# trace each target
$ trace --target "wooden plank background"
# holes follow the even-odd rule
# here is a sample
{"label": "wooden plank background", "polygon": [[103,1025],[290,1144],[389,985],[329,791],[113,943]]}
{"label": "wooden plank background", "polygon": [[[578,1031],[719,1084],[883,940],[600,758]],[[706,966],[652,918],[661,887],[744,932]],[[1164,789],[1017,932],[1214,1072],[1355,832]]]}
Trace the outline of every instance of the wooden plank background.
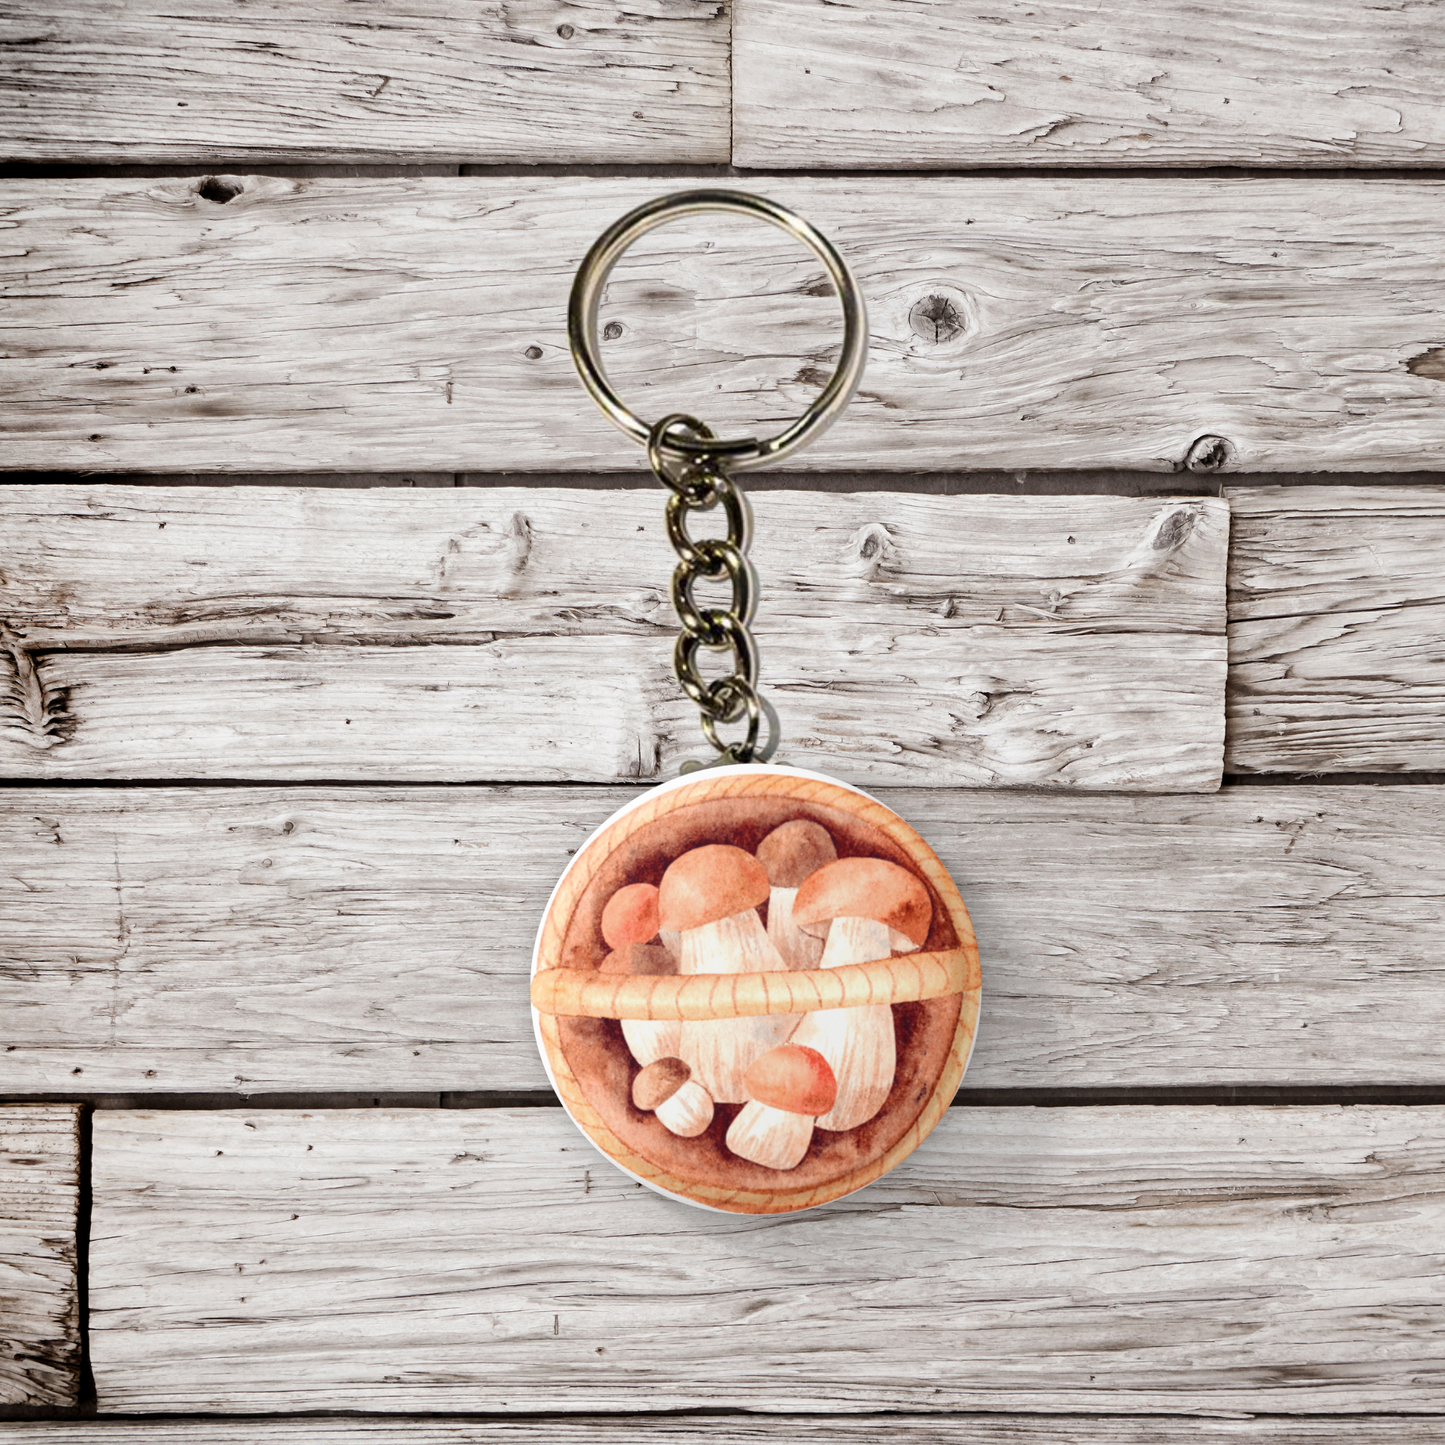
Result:
{"label": "wooden plank background", "polygon": [[[800,469],[1125,468],[1146,470],[1372,471],[1445,467],[1445,292],[1436,243],[1445,182],[1389,179],[1011,179],[938,177],[926,186],[890,176],[809,179],[755,174],[745,184],[805,212],[847,254],[870,301],[873,344],[867,376],[845,419],[795,461]],[[7,186],[0,293],[5,299],[4,466],[98,471],[573,470],[639,467],[640,454],[581,397],[565,342],[565,300],[575,268],[600,227],[647,198],[690,184],[687,177],[240,178],[230,200],[209,200],[203,178],[27,180]],[[647,397],[651,414],[700,408],[718,429],[750,428],[798,413],[835,362],[840,323],[819,264],[791,239],[736,218],[703,218],[655,231],[618,266],[603,311],[606,360],[624,396]]]}
{"label": "wooden plank background", "polygon": [[[350,778],[615,782],[668,777],[701,743],[695,712],[672,678],[671,567],[660,489],[619,494],[518,488],[432,492],[15,487],[0,490],[0,524],[10,538],[0,608],[13,703],[0,709],[0,764],[11,777]],[[788,718],[786,756],[861,783],[1209,790],[1218,786],[1223,753],[1225,506],[1218,500],[838,496],[822,517],[810,493],[760,494],[754,558],[768,580],[756,628],[772,697]],[[619,589],[614,557],[634,557],[636,585]]]}
{"label": "wooden plank background", "polygon": [[1230,686],[1227,767],[1233,773],[1430,770],[1445,766],[1445,487],[1314,487],[1230,489],[1234,533],[1230,556]]}
{"label": "wooden plank background", "polygon": [[71,1105],[0,1105],[0,1405],[73,1407],[78,1401],[81,1346],[77,1266],[77,1220],[79,1201],[79,1109]]}
{"label": "wooden plank background", "polygon": [[91,1353],[101,1408],[125,1411],[427,1408],[528,1413],[574,1403],[602,1411],[737,1406],[773,1411],[917,1410],[1416,1411],[1445,1408],[1440,1272],[1445,1266],[1445,1162],[1439,1109],[953,1109],[922,1148],[862,1196],[785,1219],[710,1215],[660,1197],[606,1164],[559,1110],[105,1113],[96,1117],[91,1299]]}
{"label": "wooden plank background", "polygon": [[[1417,484],[1445,467],[1445,279],[1440,264],[1442,73],[1433,0],[1273,7],[880,0],[709,0],[306,3],[0,5],[0,466],[27,483],[0,491],[0,1101],[0,1185],[0,1412],[101,1417],[0,1423],[5,1441],[401,1439],[428,1445],[964,1440],[985,1445],[1296,1445],[1442,1437],[1442,918],[1441,488]],[[848,416],[759,507],[764,667],[795,760],[877,787],[938,846],[974,910],[985,960],[984,1024],[963,1100],[907,1165],[858,1196],[801,1219],[715,1219],[651,1196],[608,1167],[547,1103],[522,987],[535,917],[564,858],[631,790],[701,750],[667,673],[669,559],[638,454],[581,397],[564,345],[564,297],[585,246],[631,204],[695,183],[755,189],[804,210],[854,263],[872,307],[870,370]],[[775,423],[814,396],[838,353],[836,303],[810,257],[765,229],[704,219],[653,235],[616,272],[602,314],[608,367],[647,414],[696,409],[726,431]],[[319,1111],[383,1097],[487,1107]],[[899,495],[985,483],[1004,498]],[[81,1366],[87,1289],[97,1402]],[[390,472],[431,492],[365,492]],[[264,486],[180,488],[179,477]]]}
{"label": "wooden plank background", "polygon": [[1369,5],[1365,0],[1288,0],[1263,14],[1247,0],[1112,0],[1108,6],[1074,0],[995,0],[983,7],[956,0],[829,0],[825,18],[811,0],[736,0],[733,158],[738,165],[827,169],[1085,165],[1172,166],[1428,166],[1445,161],[1445,116],[1439,104],[1439,55],[1431,28],[1439,18],[1430,4]]}
{"label": "wooden plank background", "polygon": [[[9,1005],[9,1047],[0,1054],[0,1087],[110,1093],[545,1089],[525,989],[537,921],[563,860],[633,791],[613,789],[307,789],[10,790],[0,821],[0,898],[12,926],[0,949]],[[1445,1085],[1445,788],[1236,788],[1212,797],[1126,798],[899,790],[879,794],[911,819],[954,874],[975,921],[984,969],[983,1023],[965,1089]]]}
{"label": "wooden plank background", "polygon": [[509,0],[505,5],[460,7],[426,0],[358,6],[341,0],[309,0],[303,7],[280,0],[194,0],[181,15],[154,0],[49,0],[42,6],[4,6],[0,34],[8,48],[0,100],[0,126],[9,158],[39,161],[208,162],[239,160],[561,162],[724,162],[730,157],[729,16],[721,0],[644,0],[623,10],[592,0]]}

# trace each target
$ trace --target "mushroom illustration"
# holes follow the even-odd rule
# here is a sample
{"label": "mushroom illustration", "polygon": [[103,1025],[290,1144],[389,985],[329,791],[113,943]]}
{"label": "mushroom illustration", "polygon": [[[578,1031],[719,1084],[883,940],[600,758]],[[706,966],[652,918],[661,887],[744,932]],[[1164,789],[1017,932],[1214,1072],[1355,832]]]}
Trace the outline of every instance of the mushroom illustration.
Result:
{"label": "mushroom illustration", "polygon": [[771,889],[767,917],[767,932],[790,969],[810,969],[819,967],[823,949],[821,940],[798,929],[793,920],[794,901],[799,886],[820,867],[836,859],[837,853],[832,837],[819,823],[805,819],[794,819],[782,824],[767,835],[757,849],[757,856],[767,873]]}
{"label": "mushroom illustration", "polygon": [[815,1117],[832,1109],[839,1085],[824,1055],[812,1048],[787,1043],[762,1056],[746,1072],[745,1083],[751,1097],[727,1129],[726,1142],[732,1152],[762,1166],[778,1170],[794,1169],[806,1153],[813,1133]]}
{"label": "mushroom illustration", "polygon": [[696,1137],[706,1131],[712,1121],[714,1113],[713,1100],[693,1078],[687,1064],[678,1057],[664,1057],[653,1061],[641,1070],[633,1081],[632,1096],[635,1106],[645,1112],[653,1112],[661,1123],[675,1135],[686,1138]]}
{"label": "mushroom illustration", "polygon": [[600,924],[603,937],[611,949],[618,949],[632,943],[645,943],[658,936],[659,916],[659,889],[654,884],[634,883],[622,887],[612,894],[603,909]]}
{"label": "mushroom illustration", "polygon": [[[602,912],[601,927],[603,937],[613,951],[602,961],[601,972],[616,974],[670,974],[676,972],[675,959],[662,947],[649,942],[658,935],[658,887],[640,882],[619,888],[609,899]],[[632,1056],[643,1066],[678,1053],[682,1024],[678,1021],[621,1020],[621,1028]]]}
{"label": "mushroom illustration", "polygon": [[[918,950],[927,937],[932,918],[932,903],[923,882],[901,866],[881,859],[854,857],[836,860],[815,871],[799,889],[793,918],[801,930],[826,938],[820,967],[828,968],[892,957],[892,953]],[[826,1059],[839,1083],[835,1105],[816,1120],[819,1128],[836,1131],[850,1130],[872,1118],[882,1106],[892,1086],[897,1061],[892,1006],[881,1004],[808,1012],[791,1039],[793,1043],[817,1050]]]}
{"label": "mushroom illustration", "polygon": [[[671,863],[660,882],[659,919],[661,929],[679,932],[678,971],[685,974],[785,971],[786,964],[765,931],[757,909],[770,896],[766,871],[753,855],[731,844],[708,844],[686,851]],[[747,1098],[742,1075],[756,1059],[785,1040],[798,1022],[797,1014],[683,1022],[678,1055],[691,1067],[694,1077],[717,1102],[742,1103]]]}

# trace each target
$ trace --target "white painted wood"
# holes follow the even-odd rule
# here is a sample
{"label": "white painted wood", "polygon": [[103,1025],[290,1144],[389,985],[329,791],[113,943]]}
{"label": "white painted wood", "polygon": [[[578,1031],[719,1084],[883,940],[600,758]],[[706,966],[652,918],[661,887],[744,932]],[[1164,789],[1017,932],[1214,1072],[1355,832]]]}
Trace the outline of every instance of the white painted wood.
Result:
{"label": "white painted wood", "polygon": [[192,0],[181,14],[155,0],[62,0],[42,8],[7,3],[0,11],[0,122],[9,159],[39,161],[206,164],[214,161],[629,162],[727,161],[729,153],[729,25],[719,0],[646,0],[625,10],[593,0],[507,0],[507,4],[455,6],[432,0],[379,0],[360,8],[343,0],[319,0],[301,7],[281,0]]}
{"label": "white painted wood", "polygon": [[1438,99],[1445,76],[1431,30],[1440,17],[1430,0],[1383,6],[1360,0],[1287,0],[1264,16],[1245,0],[1109,0],[1007,0],[982,6],[953,0],[831,0],[734,0],[734,162],[741,165],[842,169],[1046,165],[1438,165],[1445,156],[1445,111]]}
{"label": "white painted wood", "polygon": [[783,1440],[809,1445],[873,1445],[885,1439],[898,1445],[1178,1445],[1184,1437],[1195,1445],[1347,1445],[1359,1441],[1404,1445],[1438,1445],[1445,1422],[1433,1416],[1284,1417],[1240,1419],[931,1414],[923,1418],[892,1413],[881,1415],[770,1418],[766,1415],[572,1416],[532,1419],[449,1420],[430,1417],[317,1417],[232,1420],[211,1418],[45,1422],[0,1425],[0,1439],[11,1445],[251,1445],[341,1445],[359,1437],[375,1445],[691,1445],[770,1445]]}
{"label": "white painted wood", "polygon": [[[81,1353],[76,1251],[79,1186],[79,1109],[70,1105],[0,1104],[0,1405],[73,1406],[78,1402]],[[0,1007],[4,1036],[10,1036],[13,1013]]]}
{"label": "white painted wood", "polygon": [[[1249,471],[1380,470],[1445,466],[1445,417],[1437,355],[1445,330],[1445,290],[1435,248],[1445,183],[1430,180],[1230,179],[803,178],[757,174],[745,186],[799,208],[841,247],[870,301],[873,344],[868,372],[847,418],[795,461],[802,468],[1178,468],[1206,435],[1203,457]],[[634,204],[689,185],[686,177],[501,177],[378,180],[249,178],[225,205],[199,194],[200,180],[15,180],[4,191],[6,317],[4,466],[89,471],[583,470],[637,466],[641,457],[581,393],[565,343],[566,296],[576,267],[596,234]],[[650,416],[686,409],[731,432],[796,415],[817,392],[837,351],[837,307],[811,254],[767,226],[705,216],[657,231],[624,260],[609,288],[603,354],[620,391]]]}
{"label": "white painted wood", "polygon": [[[9,776],[468,779],[612,782],[674,775],[682,759],[711,754],[671,669],[677,622],[667,591],[676,559],[664,536],[662,491],[192,489],[54,486],[0,488],[5,545],[0,666],[11,696],[0,700],[0,768]],[[922,497],[759,493],[754,557],[763,580],[756,633],[792,760],[854,780],[925,786],[1022,784],[1109,789],[1212,790],[1220,781],[1225,656],[1222,613],[1228,506],[1216,499]]]}
{"label": "white painted wood", "polygon": [[1015,1409],[1152,1413],[1438,1411],[1445,1403],[1439,1351],[1445,1245],[1445,1110],[1438,1108],[1138,1108],[953,1110],[915,1155],[877,1184],[841,1203],[787,1219],[706,1214],[658,1197],[604,1162],[558,1110],[97,1113],[95,1124],[90,1340],[100,1409],[142,1412],[316,1409],[534,1412],[569,1407],[604,1411],[729,1405],[780,1411]]}
{"label": "white painted wood", "polygon": [[1230,657],[1227,767],[1234,772],[1319,772],[1445,769],[1445,487],[1375,488],[1311,486],[1231,489],[1235,517],[1230,558]]}
{"label": "white painted wood", "polygon": [[[10,924],[0,945],[0,1012],[8,1022],[0,1088],[84,1092],[546,1089],[527,1009],[527,978],[536,926],[558,873],[588,834],[634,794],[629,789],[308,789],[9,789],[0,796],[0,909]],[[917,826],[955,876],[975,921],[984,971],[983,1017],[967,1088],[1169,1087],[1195,1085],[1439,1085],[1445,1076],[1445,789],[1251,788],[1198,799],[883,790],[880,796]]]}

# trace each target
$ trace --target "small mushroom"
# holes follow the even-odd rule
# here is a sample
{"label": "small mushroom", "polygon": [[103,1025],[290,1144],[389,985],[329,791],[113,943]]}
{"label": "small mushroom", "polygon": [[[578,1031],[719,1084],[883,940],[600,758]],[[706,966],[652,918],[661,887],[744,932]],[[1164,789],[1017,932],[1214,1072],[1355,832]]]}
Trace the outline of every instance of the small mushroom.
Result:
{"label": "small mushroom", "polygon": [[[600,970],[605,973],[668,974],[676,972],[674,958],[663,948],[650,942],[658,933],[658,887],[640,882],[619,888],[608,900],[601,915],[601,932],[612,951],[604,960]],[[621,1020],[621,1028],[633,1057],[645,1067],[658,1059],[677,1055],[681,1029],[680,1021]]]}
{"label": "small mushroom", "polygon": [[644,883],[624,885],[611,895],[603,909],[600,925],[602,934],[609,947],[616,949],[631,943],[646,943],[658,935],[658,903],[659,891],[656,885]]}
{"label": "small mushroom", "polygon": [[[799,889],[793,916],[800,929],[826,938],[820,967],[828,968],[892,957],[893,952],[914,952],[926,940],[932,919],[932,901],[922,881],[906,869],[880,858],[839,858],[817,870]],[[818,1128],[839,1131],[851,1129],[873,1118],[889,1094],[897,1065],[893,1011],[890,1005],[866,1005],[807,1013],[791,1042],[817,1050],[826,1059],[839,1083],[836,1103],[816,1121]]]}
{"label": "small mushroom", "polygon": [[679,1137],[692,1138],[704,1133],[711,1123],[714,1115],[713,1101],[702,1087],[693,1079],[687,1063],[674,1056],[658,1058],[642,1069],[633,1081],[632,1098],[637,1108],[645,1112],[653,1112],[668,1130]]}
{"label": "small mushroom", "polygon": [[833,1108],[839,1085],[825,1057],[813,1048],[788,1043],[757,1059],[744,1076],[751,1098],[732,1122],[725,1140],[734,1154],[768,1168],[785,1171],[796,1167],[806,1153],[813,1133],[815,1118]]}
{"label": "small mushroom", "polygon": [[794,819],[775,828],[758,847],[757,856],[768,874],[770,891],[766,931],[791,970],[819,968],[823,948],[822,940],[798,929],[793,920],[793,909],[798,887],[821,866],[837,858],[833,837],[819,823],[806,819]]}
{"label": "small mushroom", "polygon": [[[769,899],[767,872],[753,855],[731,844],[708,844],[690,850],[673,861],[660,881],[659,927],[679,932],[678,971],[683,974],[785,971],[786,964],[764,929],[757,907]],[[785,1040],[798,1022],[797,1014],[683,1022],[678,1053],[716,1102],[743,1103],[747,1097],[743,1082],[744,1072],[755,1060]]]}

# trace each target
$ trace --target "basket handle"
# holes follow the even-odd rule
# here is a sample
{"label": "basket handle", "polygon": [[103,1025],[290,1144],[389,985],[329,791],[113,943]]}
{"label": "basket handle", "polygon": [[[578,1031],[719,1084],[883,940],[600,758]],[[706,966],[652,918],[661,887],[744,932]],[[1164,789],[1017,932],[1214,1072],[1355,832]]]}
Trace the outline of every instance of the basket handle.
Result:
{"label": "basket handle", "polygon": [[694,1021],[811,1012],[817,1010],[920,1001],[963,992],[979,985],[979,964],[976,950],[959,947],[825,969],[727,974],[661,975],[612,975],[593,969],[558,968],[536,972],[531,983],[531,1005],[545,1015],[658,1021],[679,1020]]}

